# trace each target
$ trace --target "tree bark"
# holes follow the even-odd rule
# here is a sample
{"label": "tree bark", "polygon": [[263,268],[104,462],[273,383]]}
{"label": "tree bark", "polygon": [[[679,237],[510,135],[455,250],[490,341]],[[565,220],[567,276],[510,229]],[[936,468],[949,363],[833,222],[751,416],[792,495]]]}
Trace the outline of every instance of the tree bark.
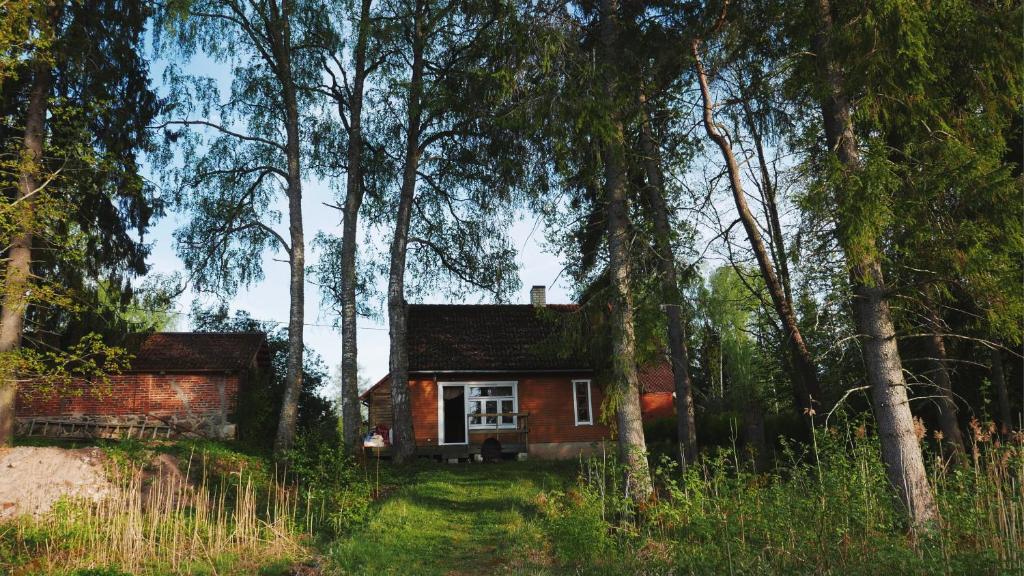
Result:
{"label": "tree bark", "polygon": [[719,147],[726,164],[735,205],[768,290],[775,310],[785,329],[787,343],[795,370],[795,387],[797,395],[797,408],[799,412],[812,415],[815,405],[821,397],[817,374],[813,359],[800,332],[791,301],[787,296],[786,288],[780,280],[745,198],[740,169],[728,139],[717,129],[713,115],[713,107],[707,75],[700,58],[699,52],[700,40],[694,39],[691,43],[691,52],[694,59],[703,102],[703,124],[709,137]]}
{"label": "tree bark", "polygon": [[[882,457],[889,481],[897,491],[906,509],[911,527],[915,529],[928,529],[934,527],[937,516],[937,509],[925,469],[921,447],[916,437],[883,273],[877,253],[876,238],[853,249],[844,245],[844,250],[851,266],[852,304],[856,328],[863,338],[862,349],[880,438]],[[829,0],[818,0],[819,29],[815,36],[814,44],[820,80],[829,91],[820,103],[826,142],[846,172],[855,174],[860,164],[842,70],[832,61],[830,44],[833,24]],[[837,191],[838,215],[849,213],[844,208],[859,200],[840,187]],[[841,221],[836,224],[841,229],[848,224]]]}
{"label": "tree bark", "polygon": [[424,25],[426,7],[422,0],[416,1],[412,35],[412,65],[407,104],[406,149],[399,203],[394,236],[391,248],[388,294],[388,310],[390,334],[390,356],[391,396],[393,415],[393,444],[395,461],[401,463],[413,455],[415,451],[415,441],[408,387],[407,306],[404,296],[404,282],[409,232],[420,157],[420,135],[422,108],[424,55]]}
{"label": "tree bark", "polygon": [[358,449],[361,425],[361,413],[359,404],[358,375],[356,282],[357,278],[356,258],[357,250],[358,218],[363,198],[362,173],[362,136],[361,119],[364,86],[366,75],[366,55],[369,33],[371,0],[362,0],[361,4],[356,44],[354,48],[354,80],[348,104],[349,125],[348,134],[346,196],[343,219],[342,256],[342,416],[343,439],[346,451],[350,453]]}
{"label": "tree bark", "polygon": [[[636,502],[646,501],[653,493],[642,422],[639,383],[636,370],[635,355],[634,311],[630,282],[631,267],[629,249],[629,212],[625,176],[624,138],[621,117],[609,108],[613,128],[602,147],[602,161],[604,165],[606,214],[609,254],[609,271],[613,293],[613,354],[618,430],[619,457],[626,468],[626,485],[629,496]],[[601,0],[601,49],[606,105],[614,107],[617,79],[613,50],[617,34],[617,0]]]}
{"label": "tree bark", "polygon": [[768,445],[766,436],[764,408],[759,399],[752,399],[746,403],[744,417],[744,440],[751,453],[752,465],[756,473],[766,470],[768,459]]}
{"label": "tree bark", "polygon": [[280,26],[276,31],[278,56],[282,72],[280,76],[285,112],[288,211],[290,240],[289,258],[290,268],[290,297],[288,349],[285,390],[277,434],[275,439],[274,452],[280,457],[293,445],[296,433],[298,404],[303,382],[303,371],[304,283],[305,279],[303,222],[301,204],[302,195],[301,182],[299,119],[296,87],[292,76],[289,14],[286,7],[276,16]]}
{"label": "tree bark", "polygon": [[[28,293],[30,289],[33,236],[35,224],[35,195],[41,183],[40,173],[42,168],[44,144],[46,133],[46,119],[52,83],[52,70],[45,58],[37,54],[31,67],[33,78],[27,104],[22,153],[17,188],[17,200],[20,204],[15,221],[16,231],[13,235],[8,253],[7,268],[4,275],[4,290],[2,306],[0,313],[0,354],[10,355],[20,348],[24,331],[25,313],[29,303]],[[3,375],[0,384],[0,446],[13,444],[17,387],[17,374],[12,372]],[[53,16],[53,22],[46,25],[54,25],[57,17]]]}
{"label": "tree bark", "polygon": [[697,451],[695,417],[692,393],[692,382],[689,370],[689,354],[686,340],[676,265],[671,240],[671,227],[664,185],[659,148],[652,132],[647,112],[645,97],[641,94],[640,101],[642,118],[640,140],[648,182],[646,190],[654,221],[655,239],[660,276],[662,297],[666,306],[668,341],[674,381],[678,439],[680,456],[684,467],[695,459]]}
{"label": "tree bark", "polygon": [[963,435],[958,420],[958,412],[953,394],[946,350],[944,340],[940,333],[941,322],[934,310],[929,310],[932,332],[927,338],[927,343],[932,377],[938,397],[938,404],[939,410],[938,417],[943,437],[943,442],[950,451],[950,461],[955,464],[961,462],[963,457],[966,453]]}
{"label": "tree bark", "polygon": [[991,376],[993,384],[996,389],[998,406],[1000,417],[1000,427],[1001,433],[1006,434],[1015,427],[1018,423],[1013,420],[1007,387],[1003,367],[1002,355],[999,349],[994,347],[990,349],[990,362]]}

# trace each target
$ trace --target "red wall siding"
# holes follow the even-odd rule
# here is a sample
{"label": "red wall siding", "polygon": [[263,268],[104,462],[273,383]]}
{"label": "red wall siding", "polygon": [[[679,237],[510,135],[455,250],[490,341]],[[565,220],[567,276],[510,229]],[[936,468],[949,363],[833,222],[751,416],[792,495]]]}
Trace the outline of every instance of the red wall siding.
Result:
{"label": "red wall siding", "polygon": [[[223,409],[229,415],[236,409],[240,375],[212,374],[155,374],[133,373],[111,376],[107,385],[82,383],[58,394],[43,394],[38,387],[30,383],[19,386],[16,409],[18,417],[101,416],[121,416],[150,414],[163,417],[177,416],[182,417],[216,413]],[[225,405],[222,407],[221,386]]]}
{"label": "red wall siding", "polygon": [[[442,382],[461,382],[518,381],[518,411],[529,413],[529,441],[533,443],[597,441],[608,437],[608,427],[601,424],[599,416],[593,425],[576,426],[574,420],[572,384],[573,377],[561,375],[513,375],[483,375],[475,377],[441,378]],[[410,399],[417,445],[436,445],[438,441],[438,410],[437,383],[433,377],[410,379]],[[599,415],[603,395],[596,383],[591,383],[592,401],[595,416]]]}
{"label": "red wall siding", "polygon": [[[593,442],[608,439],[609,428],[601,422],[601,409],[604,395],[598,383],[591,380],[592,407],[596,424],[576,426],[574,417],[572,379],[591,379],[586,376],[558,375],[514,374],[502,375],[486,374],[454,377],[415,377],[409,381],[410,398],[416,444],[420,446],[429,446],[438,444],[438,380],[444,383],[503,381],[518,381],[518,411],[529,413],[529,443]],[[671,393],[643,394],[641,403],[645,421],[674,415],[674,403]],[[390,396],[371,396],[371,401],[390,401]]]}
{"label": "red wall siding", "polygon": [[520,380],[519,389],[519,407],[521,411],[530,413],[529,421],[530,425],[529,438],[531,443],[590,442],[602,440],[609,436],[608,427],[602,424],[601,411],[604,394],[596,382],[591,381],[591,397],[594,424],[576,426],[575,421],[573,391],[572,384],[573,376],[554,376],[528,377]]}
{"label": "red wall siding", "polygon": [[641,403],[644,421],[648,421],[656,419],[675,417],[675,405],[672,393],[668,392],[646,393],[641,398]]}

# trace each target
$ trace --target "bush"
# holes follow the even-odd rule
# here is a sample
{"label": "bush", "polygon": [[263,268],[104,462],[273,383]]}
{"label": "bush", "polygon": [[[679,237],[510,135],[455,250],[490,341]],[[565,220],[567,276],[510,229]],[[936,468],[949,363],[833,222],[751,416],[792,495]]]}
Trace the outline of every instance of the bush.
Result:
{"label": "bush", "polygon": [[644,423],[644,427],[645,439],[648,444],[669,443],[676,444],[678,441],[678,435],[677,422],[675,417],[667,417],[649,421]]}
{"label": "bush", "polygon": [[364,470],[357,465],[354,459],[345,455],[340,442],[324,443],[316,436],[299,436],[295,448],[287,455],[291,474],[301,484],[306,495],[308,506],[320,508],[320,519],[319,532],[327,538],[348,533],[354,528],[368,521],[372,490],[364,474]]}

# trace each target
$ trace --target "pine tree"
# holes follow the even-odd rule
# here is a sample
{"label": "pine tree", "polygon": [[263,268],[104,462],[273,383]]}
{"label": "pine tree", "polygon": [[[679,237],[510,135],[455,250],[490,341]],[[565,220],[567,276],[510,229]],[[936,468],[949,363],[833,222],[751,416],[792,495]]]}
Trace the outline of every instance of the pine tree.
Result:
{"label": "pine tree", "polygon": [[[13,428],[13,404],[18,379],[56,380],[50,388],[57,393],[67,378],[59,375],[60,370],[89,370],[84,357],[109,357],[97,373],[81,373],[103,379],[103,370],[118,369],[124,353],[103,343],[89,324],[89,311],[97,307],[100,283],[129,287],[122,292],[130,294],[130,280],[146,271],[145,257],[149,250],[141,240],[159,207],[140,175],[136,156],[151,146],[146,127],[156,111],[156,99],[149,87],[148,64],[141,56],[141,39],[150,11],[148,3],[107,0],[93,3],[33,2],[5,4],[3,15],[4,53],[2,63],[3,99],[0,103],[3,185],[8,190],[0,214],[0,234],[9,250],[3,277],[4,302],[0,328],[0,345],[5,384],[0,387],[0,441],[8,442]],[[73,352],[83,356],[80,362],[67,355]]]}

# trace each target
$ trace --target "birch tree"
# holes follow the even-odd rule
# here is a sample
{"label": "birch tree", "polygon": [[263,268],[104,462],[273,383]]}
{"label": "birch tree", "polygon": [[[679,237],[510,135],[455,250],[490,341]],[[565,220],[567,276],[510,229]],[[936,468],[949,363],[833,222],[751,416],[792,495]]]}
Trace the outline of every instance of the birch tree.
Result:
{"label": "birch tree", "polygon": [[[302,214],[305,116],[313,107],[299,87],[313,85],[319,69],[311,61],[310,50],[301,48],[311,5],[283,0],[244,2],[233,0],[185,1],[168,3],[165,16],[173,26],[173,37],[165,46],[187,58],[200,53],[226,65],[232,75],[231,92],[222,102],[214,79],[189,76],[174,66],[166,73],[173,93],[158,128],[166,131],[166,147],[159,159],[164,167],[174,167],[164,172],[174,205],[193,219],[175,234],[177,250],[189,271],[194,289],[228,295],[263,278],[262,258],[267,250],[285,253],[289,268],[288,362],[284,397],[274,449],[279,458],[294,442],[298,395],[302,388],[305,261],[305,239]],[[281,216],[273,207],[278,198],[286,204],[287,232],[281,233],[274,226]]]}
{"label": "birch tree", "polygon": [[341,407],[343,439],[347,451],[359,446],[361,419],[359,399],[358,328],[357,324],[360,313],[360,298],[368,298],[366,283],[360,281],[358,265],[359,220],[368,178],[372,181],[373,169],[368,167],[366,134],[363,126],[367,99],[367,84],[375,70],[384,62],[379,38],[381,25],[376,19],[372,0],[325,2],[315,35],[322,73],[321,82],[309,89],[320,94],[330,103],[325,113],[330,119],[315,137],[314,153],[318,159],[316,171],[322,178],[344,182],[341,193],[342,236],[323,235],[314,240],[324,254],[315,271],[320,283],[325,303],[339,308],[342,337],[341,386]]}
{"label": "birch tree", "polygon": [[[788,269],[781,239],[781,225],[778,220],[776,203],[762,144],[754,128],[755,143],[761,168],[761,186],[767,187],[766,202],[769,215],[769,230],[773,231],[771,252],[761,234],[762,227],[747,202],[748,193],[744,185],[744,174],[733,148],[733,139],[715,117],[715,94],[712,87],[712,79],[704,63],[703,40],[695,37],[691,41],[690,50],[694,63],[702,104],[700,114],[704,129],[708,137],[717,147],[724,161],[734,204],[783,331],[793,369],[797,406],[803,413],[813,415],[816,403],[820,403],[822,397],[815,364],[799,326],[788,278]],[[726,3],[713,26],[712,34],[718,34],[727,21]],[[744,100],[744,113],[749,125],[753,122],[749,101]],[[747,98],[747,94],[740,94],[739,99]]]}
{"label": "birch tree", "polygon": [[386,302],[390,336],[390,371],[396,459],[403,462],[414,453],[415,445],[408,393],[407,299],[414,294],[444,286],[452,295],[480,292],[501,300],[519,288],[514,249],[503,232],[510,226],[511,206],[525,182],[519,140],[505,118],[507,78],[495,72],[503,65],[515,66],[501,49],[505,36],[502,25],[514,25],[507,7],[502,4],[395,0],[382,5],[381,11],[392,24],[388,31],[393,56],[382,68],[382,82],[390,102],[400,103],[394,110],[384,110],[376,126],[401,148],[389,147],[386,153],[393,159],[393,185],[398,194],[380,199],[388,208],[373,208],[377,224],[387,224],[391,231]]}

